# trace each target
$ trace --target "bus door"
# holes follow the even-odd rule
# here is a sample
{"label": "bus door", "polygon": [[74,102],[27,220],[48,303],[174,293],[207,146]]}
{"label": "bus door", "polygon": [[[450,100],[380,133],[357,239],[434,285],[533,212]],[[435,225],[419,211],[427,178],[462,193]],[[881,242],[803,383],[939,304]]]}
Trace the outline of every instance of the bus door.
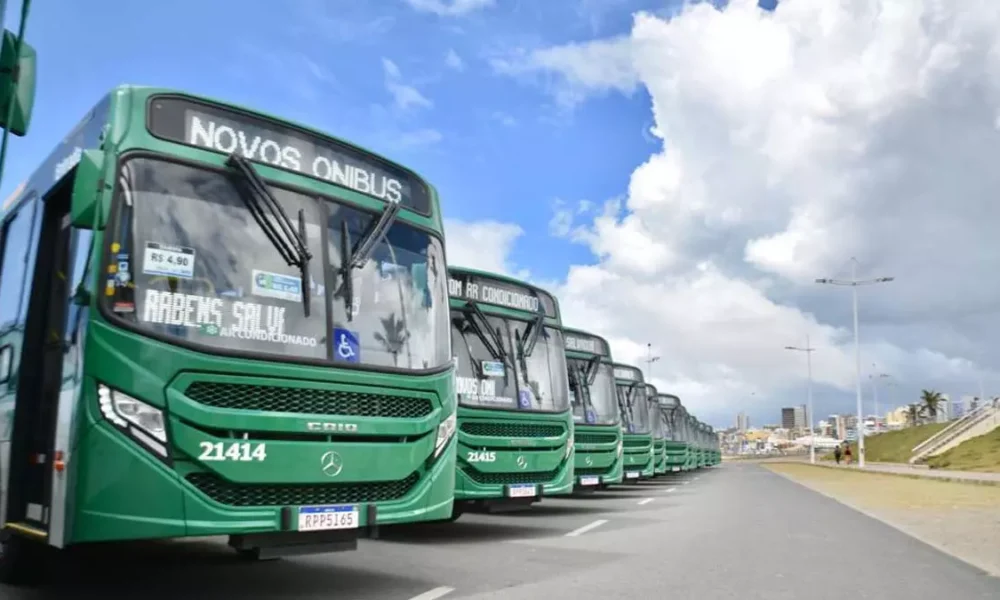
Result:
{"label": "bus door", "polygon": [[12,437],[9,485],[10,495],[7,506],[7,521],[20,523],[40,532],[48,532],[51,512],[52,474],[55,467],[54,440],[59,397],[62,384],[62,369],[65,350],[64,333],[69,291],[68,250],[71,231],[69,205],[72,177],[66,177],[44,200],[40,210],[41,221],[35,249],[34,269],[29,270],[25,283],[30,291],[25,317],[24,338],[20,361]]}

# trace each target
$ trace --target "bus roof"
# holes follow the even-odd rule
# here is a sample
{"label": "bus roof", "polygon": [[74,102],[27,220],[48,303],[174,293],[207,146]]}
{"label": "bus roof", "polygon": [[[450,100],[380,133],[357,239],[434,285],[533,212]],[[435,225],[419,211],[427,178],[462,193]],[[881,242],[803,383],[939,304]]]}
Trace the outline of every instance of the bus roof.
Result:
{"label": "bus roof", "polygon": [[505,275],[468,268],[449,266],[449,296],[454,300],[465,300],[485,303],[504,308],[531,313],[537,312],[538,308],[543,308],[547,318],[559,320],[560,316],[558,302],[553,294],[537,286]]}
{"label": "bus roof", "polygon": [[563,327],[562,329],[567,352],[591,355],[599,355],[610,361],[611,357],[610,347],[606,339],[597,335],[573,328]]}

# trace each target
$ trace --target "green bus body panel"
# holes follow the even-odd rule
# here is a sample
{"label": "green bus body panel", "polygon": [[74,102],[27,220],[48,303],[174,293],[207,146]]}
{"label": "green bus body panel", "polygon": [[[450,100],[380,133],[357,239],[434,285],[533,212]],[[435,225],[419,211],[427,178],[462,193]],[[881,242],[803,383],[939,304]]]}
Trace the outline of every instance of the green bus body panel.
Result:
{"label": "green bus body panel", "polygon": [[[474,407],[459,405],[457,409],[457,428],[458,446],[456,456],[455,501],[464,501],[499,499],[505,497],[505,485],[539,483],[541,496],[571,494],[574,486],[574,463],[572,450],[567,454],[573,430],[572,412],[568,409],[560,413],[553,413]],[[557,437],[506,437],[469,435],[462,426],[473,422],[495,424],[516,423],[522,425],[563,425],[564,433]],[[449,266],[449,274],[470,275],[522,287],[536,288],[530,284],[504,275],[473,269]],[[534,318],[534,314],[480,301],[477,306],[484,314],[504,318],[527,320]],[[470,461],[470,452],[495,452],[494,462]],[[545,326],[561,329],[560,320],[556,317],[545,317]],[[461,309],[467,300],[451,297],[450,304],[452,310]],[[540,290],[552,298],[557,316],[559,312],[558,299],[544,290]],[[519,456],[524,456],[524,468],[518,465]]]}
{"label": "green bus body panel", "polygon": [[[621,483],[623,476],[623,458],[618,452],[619,445],[622,441],[622,433],[619,425],[596,425],[574,424],[574,433],[575,475],[578,481],[582,476],[600,476],[602,484],[614,484]],[[607,437],[608,441],[592,442],[587,442],[588,437],[603,439]]]}
{"label": "green bus body panel", "polygon": [[627,473],[631,471],[639,471],[642,479],[648,478],[654,475],[655,460],[651,449],[653,445],[653,433],[643,434],[623,434],[624,451],[623,460],[624,464],[623,468],[626,473],[625,480],[629,480]]}
{"label": "green bus body panel", "polygon": [[[210,476],[228,485],[289,490],[295,486],[329,484],[348,486],[413,479],[411,486],[387,500],[335,502],[359,505],[360,526],[368,525],[364,505],[375,504],[378,524],[447,519],[451,515],[456,478],[457,435],[453,437],[435,459],[433,455],[438,425],[456,410],[453,370],[430,375],[391,374],[343,368],[224,356],[183,348],[120,328],[106,321],[99,311],[97,292],[84,312],[82,384],[75,389],[79,398],[73,417],[67,476],[74,482],[67,495],[66,543],[281,531],[280,508],[299,506],[291,501],[280,505],[226,504],[213,499],[186,478],[190,475]],[[194,382],[255,384],[378,394],[427,399],[432,409],[418,418],[364,417],[337,414],[317,415],[212,408],[184,395],[186,386]],[[146,104],[150,96],[162,93],[179,95],[238,110],[368,151],[322,132],[242,107],[167,89],[124,86],[113,89],[66,139],[85,127],[101,126],[104,130],[105,177],[110,177],[124,155],[138,149],[218,167],[225,165],[225,155],[156,138],[146,130]],[[98,382],[166,411],[171,462],[166,462],[110,424],[102,417],[97,401]],[[253,164],[263,179],[332,197],[365,210],[381,209],[386,203],[355,191],[259,163]],[[249,444],[267,444],[264,461],[200,461],[201,442],[242,442],[226,432],[267,433]],[[61,144],[3,210],[15,210],[21,202],[49,191],[54,164],[67,160],[65,143]],[[430,215],[402,210],[397,219],[444,235],[436,189],[425,181],[428,188]],[[92,291],[102,290],[105,235],[95,230],[88,284]],[[356,430],[330,437],[306,430],[310,420],[356,423]],[[342,456],[344,468],[334,479],[323,475],[319,457],[333,448]],[[106,223],[111,203],[110,185],[98,197],[99,222]],[[91,141],[81,150],[96,149]]]}
{"label": "green bus body panel", "polygon": [[[540,485],[542,495],[558,495],[571,493],[574,481],[573,459],[566,454],[572,430],[572,422],[568,414],[551,414],[493,410],[458,406],[458,440],[455,500],[495,499],[504,497],[505,485],[534,483]],[[540,425],[561,424],[565,432],[559,437],[511,438],[469,435],[462,430],[462,425],[473,422],[496,424],[510,423]],[[495,462],[469,462],[469,453],[482,451],[495,452]],[[524,457],[524,467],[519,466],[517,457]]]}
{"label": "green bus body panel", "polygon": [[664,445],[665,455],[665,466],[667,471],[671,471],[676,467],[678,469],[684,465],[686,461],[687,447],[686,443],[682,442],[667,440]]}
{"label": "green bus body panel", "polygon": [[658,475],[666,473],[666,465],[665,461],[666,457],[665,450],[665,439],[654,439],[654,460],[655,458],[654,473]]}

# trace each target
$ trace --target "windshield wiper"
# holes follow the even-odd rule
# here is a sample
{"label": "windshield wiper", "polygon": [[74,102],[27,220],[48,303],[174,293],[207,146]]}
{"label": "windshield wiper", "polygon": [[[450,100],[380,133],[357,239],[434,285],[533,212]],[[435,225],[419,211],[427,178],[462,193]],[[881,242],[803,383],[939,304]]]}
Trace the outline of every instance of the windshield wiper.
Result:
{"label": "windshield wiper", "polygon": [[525,331],[518,349],[522,359],[525,357],[530,357],[536,344],[544,323],[545,314],[544,310],[540,307],[535,319],[529,324]]}
{"label": "windshield wiper", "polygon": [[341,222],[341,244],[342,264],[340,270],[347,316],[348,321],[353,318],[353,271],[364,266],[370,258],[375,249],[384,239],[399,213],[402,205],[397,201],[388,203],[380,214],[378,219],[372,221],[368,228],[361,236],[356,246],[350,244],[346,220]]}
{"label": "windshield wiper", "polygon": [[[467,321],[493,357],[494,358],[501,361],[507,366],[512,366],[509,362],[507,353],[504,348],[502,341],[497,334],[490,326],[487,318],[475,303],[470,301],[463,308],[463,312],[465,312]],[[478,317],[479,322],[475,321]]]}
{"label": "windshield wiper", "polygon": [[586,366],[582,368],[584,373],[586,376],[587,385],[593,385],[596,379],[601,359],[600,355],[595,355],[587,362]]}
{"label": "windshield wiper", "polygon": [[[310,313],[309,262],[312,257],[305,240],[306,236],[304,210],[298,210],[298,230],[280,204],[269,191],[267,186],[247,159],[235,153],[229,156],[227,162],[242,178],[247,187],[247,193],[239,195],[265,235],[288,265],[297,267],[300,271],[304,316],[308,317]],[[277,228],[272,220],[277,223]]]}

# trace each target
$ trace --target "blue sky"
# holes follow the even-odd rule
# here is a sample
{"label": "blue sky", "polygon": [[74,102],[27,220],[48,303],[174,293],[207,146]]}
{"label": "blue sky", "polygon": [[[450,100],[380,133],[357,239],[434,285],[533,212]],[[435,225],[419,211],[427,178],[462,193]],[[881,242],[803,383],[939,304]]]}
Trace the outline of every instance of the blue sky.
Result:
{"label": "blue sky", "polygon": [[[628,33],[635,9],[664,10],[663,1],[640,0],[507,2],[457,17],[417,11],[402,0],[371,2],[298,0],[277,4],[255,0],[241,2],[239,11],[227,3],[181,0],[168,3],[113,2],[93,3],[58,0],[34,3],[26,34],[39,56],[37,107],[29,137],[13,139],[0,199],[25,177],[100,96],[119,82],[160,85],[217,97],[294,119],[374,149],[417,170],[440,189],[446,216],[466,221],[492,219],[517,222],[526,230],[511,258],[543,279],[562,279],[568,263],[588,262],[588,249],[547,235],[555,199],[602,201],[625,192],[631,171],[655,149],[642,132],[651,125],[648,95],[640,91],[629,97],[614,93],[584,104],[571,113],[550,103],[538,90],[492,71],[489,60],[521,50]],[[8,8],[7,27],[13,27],[18,1]],[[399,77],[387,76],[386,58],[398,67]]]}

